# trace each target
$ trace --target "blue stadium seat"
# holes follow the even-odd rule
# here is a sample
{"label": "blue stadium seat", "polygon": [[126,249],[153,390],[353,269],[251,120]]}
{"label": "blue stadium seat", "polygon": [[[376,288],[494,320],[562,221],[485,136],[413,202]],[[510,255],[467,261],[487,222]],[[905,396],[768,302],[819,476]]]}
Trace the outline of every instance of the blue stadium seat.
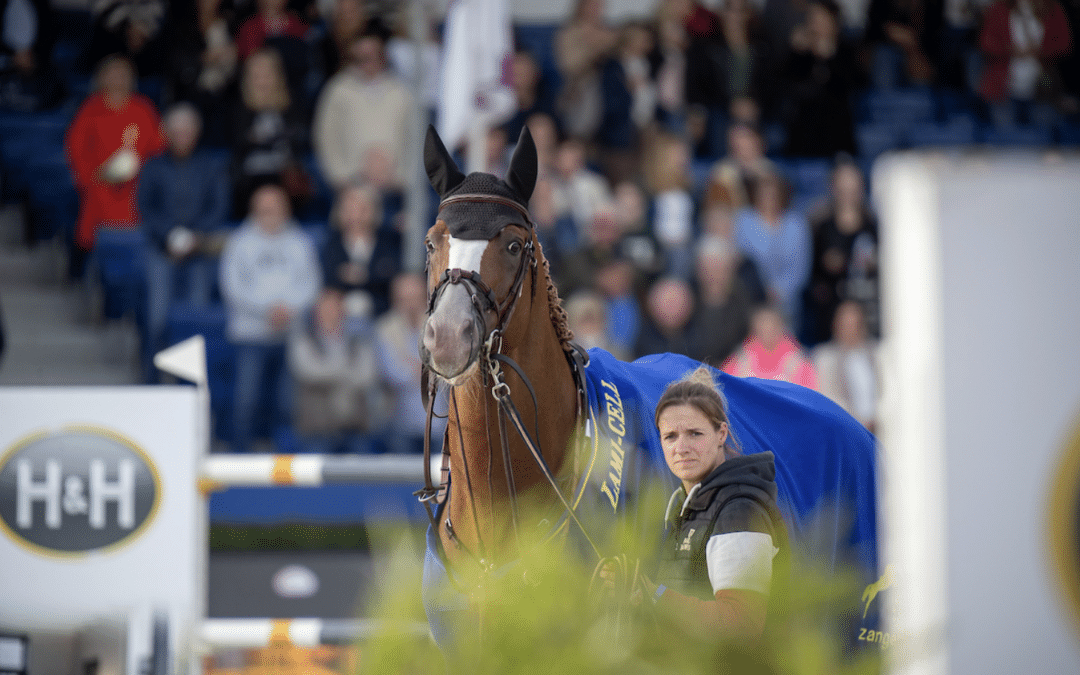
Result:
{"label": "blue stadium seat", "polygon": [[949,124],[929,123],[919,123],[912,126],[909,130],[907,136],[908,143],[913,147],[944,147],[969,145],[975,142],[975,124],[968,118],[957,118]]}
{"label": "blue stadium seat", "polygon": [[858,117],[862,122],[891,123],[906,126],[916,122],[926,122],[934,120],[937,108],[933,93],[928,87],[884,91],[872,90],[865,92],[857,107]]}
{"label": "blue stadium seat", "polygon": [[328,241],[330,234],[330,229],[327,223],[323,221],[309,221],[300,223],[302,229],[312,241],[317,251],[322,251]]}
{"label": "blue stadium seat", "polygon": [[147,240],[141,228],[125,228],[103,227],[98,230],[96,242],[91,255],[90,266],[102,286],[104,294],[104,316],[109,319],[118,319],[130,313],[138,320],[143,312],[143,300],[145,292],[145,271]]}
{"label": "blue stadium seat", "polygon": [[1080,146],[1080,121],[1067,123],[1060,129],[1059,137],[1059,141],[1062,146],[1069,147],[1075,147]]}
{"label": "blue stadium seat", "polygon": [[78,214],[79,198],[64,153],[58,149],[50,153],[44,153],[29,158],[22,173],[27,183],[28,203],[35,226],[35,235],[38,240],[47,240],[60,233],[72,231]]}
{"label": "blue stadium seat", "polygon": [[904,133],[902,128],[895,124],[887,123],[863,123],[856,126],[856,134],[860,157],[869,160],[874,159],[883,153],[901,147]]}
{"label": "blue stadium seat", "polygon": [[1037,147],[1049,146],[1052,142],[1052,135],[1050,130],[1041,127],[1029,126],[995,127],[991,126],[985,129],[982,140],[986,145],[997,146]]}

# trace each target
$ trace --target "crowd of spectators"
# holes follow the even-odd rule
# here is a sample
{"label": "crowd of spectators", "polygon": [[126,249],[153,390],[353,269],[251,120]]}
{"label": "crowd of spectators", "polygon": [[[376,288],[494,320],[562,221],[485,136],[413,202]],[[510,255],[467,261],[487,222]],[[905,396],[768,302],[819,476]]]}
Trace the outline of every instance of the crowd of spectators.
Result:
{"label": "crowd of spectators", "polygon": [[[1063,0],[656,0],[653,14],[614,24],[603,0],[579,0],[560,27],[517,26],[518,46],[507,67],[518,105],[511,118],[489,134],[488,170],[499,173],[522,127],[529,126],[538,146],[539,178],[531,206],[544,250],[580,341],[627,358],[660,351],[680,351],[734,373],[792,380],[827,392],[873,428],[873,400],[881,388],[873,341],[880,336],[877,222],[867,199],[867,168],[874,155],[861,124],[892,121],[881,101],[931,101],[928,123],[951,127],[1035,130],[1044,141],[1066,143],[1080,113],[1080,71],[1072,38],[1080,24],[1080,2]],[[92,3],[90,40],[72,40],[47,0],[3,0],[0,108],[20,114],[76,107],[63,143],[80,207],[68,225],[71,279],[83,278],[101,232],[140,228],[145,236],[144,291],[138,303],[146,380],[158,381],[149,357],[172,340],[171,312],[224,310],[231,368],[218,434],[240,452],[259,438],[328,451],[415,450],[424,426],[416,345],[426,294],[422,277],[405,268],[401,217],[411,131],[437,108],[438,24],[417,49],[405,36],[402,8],[371,0],[108,0]]]}

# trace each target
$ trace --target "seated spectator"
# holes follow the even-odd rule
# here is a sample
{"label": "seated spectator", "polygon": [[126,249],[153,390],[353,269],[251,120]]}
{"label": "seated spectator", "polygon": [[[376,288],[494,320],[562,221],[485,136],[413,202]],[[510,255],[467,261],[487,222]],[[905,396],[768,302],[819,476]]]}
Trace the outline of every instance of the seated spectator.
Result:
{"label": "seated spectator", "polygon": [[642,321],[642,312],[638,297],[638,285],[642,283],[640,272],[627,258],[616,256],[600,265],[596,271],[595,288],[606,302],[608,310],[607,334],[615,350],[624,354],[631,354],[640,334]]}
{"label": "seated spectator", "polygon": [[[738,251],[735,241],[734,228],[734,211],[721,203],[705,208],[701,216],[701,238],[718,238],[726,242]],[[737,274],[743,287],[749,295],[752,305],[764,304],[767,300],[767,295],[765,287],[755,262],[738,252],[737,257],[738,261]]]}
{"label": "seated spectator", "polygon": [[339,194],[331,215],[331,222],[334,228],[321,256],[325,284],[343,293],[347,310],[354,307],[370,307],[376,316],[386,311],[390,303],[390,287],[392,279],[401,271],[401,236],[396,230],[378,227],[382,220],[382,209],[378,193],[370,185],[348,187]]}
{"label": "seated spectator", "polygon": [[872,81],[874,88],[883,90],[906,86],[915,86],[932,84],[937,74],[945,12],[943,0],[870,0],[868,12],[865,39],[872,50]]}
{"label": "seated spectator", "polygon": [[197,148],[201,126],[199,114],[191,104],[177,104],[166,113],[164,121],[167,143],[167,153],[146,162],[138,189],[138,205],[143,228],[151,244],[146,262],[147,286],[146,334],[143,345],[144,373],[152,382],[157,379],[150,360],[163,346],[168,311],[173,302],[205,306],[211,302],[216,280],[218,259],[225,235],[223,227],[228,211],[228,189],[224,168],[216,160]]}
{"label": "seated spectator", "polygon": [[1065,12],[1056,0],[998,0],[987,8],[980,34],[979,45],[985,61],[985,69],[979,92],[989,105],[992,120],[996,126],[1005,127],[1020,123],[1051,127],[1059,118],[1054,106],[1061,95],[1061,75],[1057,68],[1057,61],[1072,50],[1072,42]]}
{"label": "seated spectator", "polygon": [[856,154],[852,98],[860,77],[853,48],[841,38],[839,9],[834,0],[810,0],[805,23],[796,28],[791,37],[791,52],[784,67],[787,93],[783,114],[787,137],[784,154],[791,157],[832,157],[841,152]]}
{"label": "seated spectator", "polygon": [[318,99],[313,128],[315,149],[324,177],[336,192],[351,184],[364,180],[386,190],[398,189],[407,184],[410,164],[406,154],[411,145],[413,114],[412,96],[407,86],[388,68],[385,53],[385,35],[377,29],[368,28],[350,43],[348,64],[329,80]]}
{"label": "seated spectator", "polygon": [[98,63],[108,55],[119,54],[129,58],[138,76],[160,75],[163,71],[165,51],[162,30],[168,18],[169,3],[164,0],[99,0],[90,4],[93,20],[92,37],[87,50],[86,59],[88,63]]}
{"label": "seated spectator", "polygon": [[348,321],[346,313],[344,295],[337,289],[324,289],[309,318],[300,329],[290,334],[288,349],[289,369],[296,386],[293,426],[305,449],[321,453],[369,452],[373,450],[373,432],[383,427],[385,410],[379,375],[377,343],[372,318],[368,316],[362,321]]}
{"label": "seated spectator", "polygon": [[629,353],[623,350],[621,345],[617,344],[608,333],[609,323],[609,314],[607,304],[602,296],[592,291],[579,291],[569,296],[565,304],[568,324],[574,335],[574,342],[585,349],[598,348],[606,350],[621,359],[629,358]]}
{"label": "seated spectator", "polygon": [[763,175],[777,171],[775,165],[766,156],[765,142],[758,127],[753,124],[742,122],[733,122],[727,129],[727,156],[712,165],[706,187],[704,199],[706,207],[719,204],[735,209],[743,208],[749,204],[748,185]]}
{"label": "seated spectator", "polygon": [[317,254],[310,239],[291,218],[288,196],[280,186],[267,184],[257,189],[252,196],[250,215],[227,240],[221,259],[220,284],[227,312],[227,335],[236,348],[231,437],[232,451],[249,452],[264,398],[269,398],[270,431],[276,434],[287,428],[290,418],[291,385],[286,362],[286,338],[314,303],[321,285]]}
{"label": "seated spectator", "polygon": [[241,24],[237,32],[236,43],[239,59],[246,59],[266,43],[268,38],[286,36],[302,39],[306,36],[307,27],[300,17],[287,10],[288,0],[256,0],[257,12]]}
{"label": "seated spectator", "polygon": [[588,230],[598,211],[610,204],[612,197],[609,185],[605,178],[586,166],[586,151],[585,144],[577,138],[568,138],[559,144],[555,164],[555,173],[551,178],[553,185],[556,214],[557,218],[570,217],[580,240],[589,238]]}
{"label": "seated spectator", "polygon": [[237,65],[237,50],[230,33],[228,23],[222,11],[222,0],[187,0],[174,3],[175,11],[173,19],[167,27],[168,39],[167,74],[173,100],[193,102],[201,111],[204,123],[203,139],[215,146],[229,146],[228,101],[227,94],[231,85],[235,84]]}
{"label": "seated spectator", "polygon": [[815,347],[812,354],[819,377],[821,392],[840,405],[871,431],[875,433],[881,390],[881,376],[882,370],[877,343],[868,337],[861,305],[853,301],[846,301],[838,305],[833,323],[833,339]]}
{"label": "seated spectator", "polygon": [[313,187],[300,162],[307,144],[307,130],[302,113],[294,103],[288,87],[279,54],[270,47],[253,52],[243,64],[238,99],[234,103],[232,117],[232,148],[233,218],[241,218],[253,192],[261,185],[273,183],[283,186],[292,201],[292,209],[297,209],[312,196]]}
{"label": "seated spectator", "polygon": [[689,171],[691,152],[689,145],[684,139],[670,134],[662,133],[653,136],[645,156],[645,169],[646,185],[653,203],[653,233],[663,250],[668,262],[667,273],[687,279],[692,275],[695,207],[690,191],[692,187]]}
{"label": "seated spectator", "polygon": [[747,336],[752,308],[752,298],[738,276],[738,268],[741,257],[730,242],[716,236],[705,236],[698,243],[696,255],[695,281],[699,300],[693,323],[694,333],[696,337],[694,348],[689,355],[695,359],[715,365],[722,364],[739,346]]}
{"label": "seated spectator", "polygon": [[805,325],[801,331],[805,344],[811,345],[831,339],[832,318],[838,305],[845,300],[854,300],[862,305],[871,335],[879,335],[878,238],[877,221],[866,203],[864,182],[860,169],[851,162],[840,162],[834,170],[832,180],[832,197],[828,209],[813,225],[813,260],[806,300]]}
{"label": "seated spectator", "polygon": [[695,311],[695,300],[692,288],[685,280],[675,277],[666,277],[658,280],[650,288],[647,295],[646,315],[633,351],[637,357],[652,354],[669,352],[687,355],[696,349],[688,327]]}
{"label": "seated spectator", "polygon": [[136,192],[143,161],[163,150],[164,140],[160,132],[160,120],[152,102],[135,91],[135,74],[133,65],[125,56],[110,56],[100,63],[95,77],[96,89],[81,105],[67,132],[64,145],[80,200],[80,210],[69,260],[69,273],[72,278],[82,278],[88,254],[95,245],[97,231],[102,227],[136,227],[140,220],[136,207]]}
{"label": "seated spectator", "polygon": [[600,82],[600,69],[603,62],[614,50],[619,35],[605,23],[605,0],[578,0],[570,18],[556,33],[554,43],[555,59],[562,81],[562,87],[558,100],[558,112],[564,128],[568,134],[583,139],[591,138],[600,124],[603,103]]}
{"label": "seated spectator", "polygon": [[737,212],[734,226],[735,244],[744,256],[753,261],[764,284],[768,301],[775,304],[785,317],[785,321],[793,325],[799,316],[801,295],[809,277],[812,252],[812,243],[809,227],[801,214],[789,208],[790,190],[786,182],[778,174],[767,174],[753,182],[750,192],[752,208],[744,208]]}
{"label": "seated spectator", "polygon": [[63,83],[51,59],[51,50],[54,43],[52,27],[53,12],[49,2],[42,0],[7,0],[0,13],[0,110],[31,112],[50,108],[60,103],[64,95]]}
{"label": "seated spectator", "polygon": [[[379,350],[381,376],[391,395],[390,421],[382,438],[387,451],[395,453],[421,453],[423,449],[426,412],[421,394],[424,390],[422,379],[422,366],[417,347],[427,310],[427,290],[425,278],[421,274],[404,273],[394,278],[391,285],[391,308],[376,322]],[[445,421],[437,418],[432,421],[432,448],[434,455],[441,446],[442,431]]]}
{"label": "seated spectator", "polygon": [[775,306],[763,305],[754,311],[750,325],[750,333],[736,352],[729,357],[722,367],[725,372],[740,377],[755,377],[789,382],[816,389],[818,385],[818,376],[812,361],[807,357],[791,332],[781,313]]}

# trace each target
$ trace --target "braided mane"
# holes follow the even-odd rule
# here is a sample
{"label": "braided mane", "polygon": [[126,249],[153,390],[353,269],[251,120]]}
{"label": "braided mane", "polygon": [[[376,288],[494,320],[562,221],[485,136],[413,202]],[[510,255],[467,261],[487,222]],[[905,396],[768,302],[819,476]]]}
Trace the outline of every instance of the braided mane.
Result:
{"label": "braided mane", "polygon": [[543,255],[542,246],[534,232],[534,239],[538,258],[542,263],[543,276],[546,282],[549,311],[550,318],[563,351],[569,351],[573,349],[570,343],[573,339],[574,335],[568,323],[568,316],[564,308],[556,287],[550,274],[550,264],[547,258]]}

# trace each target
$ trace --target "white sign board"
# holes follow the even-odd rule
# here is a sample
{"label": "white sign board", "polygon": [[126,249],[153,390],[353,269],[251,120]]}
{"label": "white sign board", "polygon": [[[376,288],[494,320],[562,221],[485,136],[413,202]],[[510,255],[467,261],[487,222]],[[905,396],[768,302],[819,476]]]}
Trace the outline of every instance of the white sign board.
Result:
{"label": "white sign board", "polygon": [[1062,556],[1080,564],[1080,547],[1059,545],[1063,527],[1051,496],[1080,412],[1080,161],[1055,156],[974,154],[962,158],[907,153],[880,161],[874,173],[875,195],[882,223],[887,382],[889,404],[881,427],[883,482],[882,558],[897,571],[887,602],[891,672],[909,674],[977,673],[981,675],[1080,672],[1080,638],[1068,583],[1058,569]]}
{"label": "white sign board", "polygon": [[132,618],[128,639],[137,641],[128,652],[127,672],[138,672],[131,655],[150,652],[150,620],[154,612],[168,613],[171,650],[180,648],[193,621],[203,616],[206,539],[204,505],[196,487],[203,448],[198,394],[194,388],[177,386],[108,388],[0,388],[0,599],[0,628],[23,633],[37,631],[79,631],[119,617]]}

